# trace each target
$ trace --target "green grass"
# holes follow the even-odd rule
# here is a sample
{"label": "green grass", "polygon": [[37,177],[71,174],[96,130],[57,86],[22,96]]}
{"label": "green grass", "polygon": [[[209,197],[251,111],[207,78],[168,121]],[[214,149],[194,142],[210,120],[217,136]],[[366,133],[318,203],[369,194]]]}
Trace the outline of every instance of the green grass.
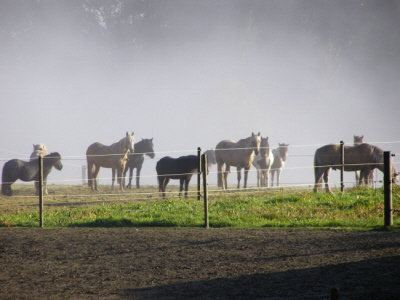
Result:
{"label": "green grass", "polygon": [[[287,191],[275,190],[218,193],[210,195],[209,208],[209,215],[210,227],[219,228],[225,227],[236,228],[264,228],[268,227],[287,228],[325,228],[378,229],[383,228],[383,189],[376,189],[354,188],[342,193],[337,191],[332,195],[321,193],[315,194],[307,190],[291,190]],[[88,203],[88,198],[66,197],[64,188],[54,187],[56,193],[44,199],[52,206],[45,206],[44,212],[45,227],[200,227],[204,226],[204,203],[195,199],[181,199],[173,198],[166,200],[146,197],[145,199],[122,195],[115,192],[117,197],[100,195],[89,200],[96,203]],[[37,205],[23,206],[12,204],[13,197],[1,197],[2,202],[9,201],[10,207],[0,205],[0,227],[38,227],[39,214]],[[400,209],[400,190],[399,186],[393,186],[393,201],[395,209]],[[393,230],[400,229],[400,214],[396,211],[393,218],[394,222]],[[15,197],[17,203],[28,201],[24,198]],[[20,197],[24,194],[23,188],[20,189]],[[68,191],[74,190],[80,188],[70,187]],[[156,188],[146,187],[150,191]],[[59,198],[56,194],[64,195]],[[35,197],[32,201],[37,202]]]}

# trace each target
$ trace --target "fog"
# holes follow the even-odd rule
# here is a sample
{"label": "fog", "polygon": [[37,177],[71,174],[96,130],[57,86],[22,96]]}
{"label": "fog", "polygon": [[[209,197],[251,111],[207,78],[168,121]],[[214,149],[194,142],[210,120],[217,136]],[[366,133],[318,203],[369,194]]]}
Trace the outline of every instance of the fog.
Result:
{"label": "fog", "polygon": [[[270,145],[275,148],[280,143],[289,143],[289,155],[280,183],[287,185],[309,185],[313,183],[313,156],[315,149],[324,144],[344,142],[352,145],[354,135],[365,135],[365,141],[400,155],[399,121],[400,25],[400,3],[396,1],[321,0],[231,1],[224,0],[202,1],[88,1],[14,1],[0,0],[0,83],[1,119],[0,165],[12,157],[28,160],[33,144],[45,143],[49,151],[61,152],[65,168],[60,172],[53,170],[49,177],[49,182],[72,184],[81,183],[81,167],[86,165],[85,152],[90,143],[99,142],[109,145],[122,139],[127,131],[135,133],[135,139],[154,138],[155,159],[146,158],[142,172],[142,184],[156,184],[155,164],[161,157],[195,154],[198,146],[204,150],[213,148],[223,139],[238,140],[259,132],[269,137]],[[109,184],[111,171],[102,169],[100,184]],[[233,172],[228,179],[229,184],[236,184],[236,176]],[[216,173],[210,173],[210,184],[216,184]],[[332,181],[337,184],[340,174],[333,172]],[[249,183],[255,184],[256,174],[252,171]],[[354,180],[354,174],[346,175],[349,181]]]}

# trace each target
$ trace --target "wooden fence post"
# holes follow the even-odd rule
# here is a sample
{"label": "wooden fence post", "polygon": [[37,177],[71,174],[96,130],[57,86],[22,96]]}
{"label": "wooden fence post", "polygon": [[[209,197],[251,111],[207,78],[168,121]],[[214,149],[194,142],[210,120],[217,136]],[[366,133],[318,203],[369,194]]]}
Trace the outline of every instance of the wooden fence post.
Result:
{"label": "wooden fence post", "polygon": [[198,166],[197,183],[197,192],[198,190],[197,196],[197,200],[200,200],[201,198],[201,175],[202,171],[201,154],[201,149],[202,148],[198,147]]}
{"label": "wooden fence post", "polygon": [[341,192],[344,192],[344,142],[342,141],[340,141],[341,158],[341,167],[340,180]]}
{"label": "wooden fence post", "polygon": [[393,213],[392,204],[392,174],[391,155],[390,151],[384,151],[383,156],[384,154],[384,181],[383,179],[384,187],[384,225],[387,226],[392,226],[393,224],[393,216],[392,211]]}
{"label": "wooden fence post", "polygon": [[39,225],[42,229],[44,225],[43,208],[43,157],[44,156],[40,155],[38,160],[39,164],[39,180],[38,184],[39,190]]}
{"label": "wooden fence post", "polygon": [[83,165],[82,168],[82,185],[86,185],[87,183],[87,166]]}
{"label": "wooden fence post", "polygon": [[206,154],[203,154],[201,159],[203,174],[203,185],[204,205],[204,214],[205,224],[205,228],[209,229],[209,223],[208,204],[208,181],[207,183],[208,170],[207,165],[208,167],[208,158]]}

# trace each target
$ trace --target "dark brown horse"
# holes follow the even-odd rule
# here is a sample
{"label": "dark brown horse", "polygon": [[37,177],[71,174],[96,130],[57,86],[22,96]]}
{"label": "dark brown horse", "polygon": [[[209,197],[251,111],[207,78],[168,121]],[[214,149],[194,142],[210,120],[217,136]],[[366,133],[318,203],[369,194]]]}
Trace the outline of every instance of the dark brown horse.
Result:
{"label": "dark brown horse", "polygon": [[[344,146],[344,171],[360,171],[360,175],[359,184],[362,184],[363,181],[367,181],[370,173],[376,168],[383,172],[384,165],[383,162],[383,150],[378,147],[363,142],[362,144],[354,146]],[[341,168],[341,150],[340,145],[334,144],[330,144],[317,149],[314,158],[314,165],[315,179],[314,192],[317,192],[319,187],[322,185],[322,177],[325,183],[325,189],[327,193],[332,193],[328,183],[330,171],[331,169],[335,170]],[[392,166],[392,181],[397,181],[397,170]]]}
{"label": "dark brown horse", "polygon": [[114,189],[115,175],[117,170],[117,181],[120,186],[120,190],[123,191],[124,182],[123,175],[127,159],[127,154],[134,151],[134,132],[130,135],[126,131],[126,136],[118,142],[108,146],[98,142],[91,144],[86,151],[88,170],[88,186],[93,190],[98,191],[97,177],[101,167],[112,168],[112,189]]}
{"label": "dark brown horse", "polygon": [[159,185],[159,192],[161,192],[164,199],[165,197],[165,190],[168,183],[170,179],[175,179],[180,180],[180,188],[179,197],[180,197],[184,186],[185,190],[185,197],[188,198],[188,189],[189,183],[193,174],[197,172],[198,168],[199,162],[198,156],[194,155],[190,155],[186,156],[182,156],[178,158],[164,157],[159,160],[156,165],[157,176]]}
{"label": "dark brown horse", "polygon": [[[227,189],[227,177],[230,172],[230,167],[232,166],[237,168],[237,179],[238,181],[237,188],[240,189],[241,171],[244,167],[244,188],[247,188],[248,173],[255,155],[258,155],[260,150],[261,136],[259,132],[256,136],[253,132],[250,137],[234,142],[230,140],[223,140],[216,145],[215,154],[218,167],[218,186],[223,189]],[[225,164],[225,171],[223,171],[223,167]]]}
{"label": "dark brown horse", "polygon": [[129,169],[129,182],[127,188],[131,189],[132,185],[133,169],[137,168],[136,169],[136,188],[140,188],[140,175],[142,167],[144,160],[144,154],[153,159],[155,155],[153,147],[153,138],[149,139],[143,139],[139,142],[134,144],[134,153],[128,153],[128,160],[125,167],[124,174],[124,179]]}
{"label": "dark brown horse", "polygon": [[[39,166],[38,157],[28,162],[17,159],[13,159],[6,162],[3,167],[2,174],[2,193],[7,196],[12,196],[13,192],[11,186],[17,179],[28,182],[31,181],[35,181],[36,195],[40,194],[39,193]],[[47,181],[47,177],[53,167],[60,171],[63,167],[60,154],[56,152],[43,156],[43,174],[44,190],[47,195],[47,188],[46,190]]]}

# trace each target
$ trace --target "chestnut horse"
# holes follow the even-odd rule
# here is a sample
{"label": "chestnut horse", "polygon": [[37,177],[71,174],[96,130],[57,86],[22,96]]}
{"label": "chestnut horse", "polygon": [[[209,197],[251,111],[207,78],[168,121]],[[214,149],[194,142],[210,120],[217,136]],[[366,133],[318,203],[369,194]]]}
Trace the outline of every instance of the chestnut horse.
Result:
{"label": "chestnut horse", "polygon": [[[362,144],[354,146],[344,146],[344,171],[360,171],[359,185],[364,181],[367,182],[369,174],[376,168],[383,172],[384,168],[383,159],[383,150],[378,147],[363,142]],[[317,192],[319,187],[322,185],[322,178],[325,183],[325,189],[327,193],[332,193],[329,186],[328,181],[331,168],[332,170],[341,169],[341,150],[340,145],[334,144],[330,144],[317,149],[314,158],[314,165],[315,179],[314,192]],[[392,167],[391,173],[393,183],[397,181],[397,172],[393,165]]]}
{"label": "chestnut horse", "polygon": [[109,146],[103,144],[98,142],[91,144],[88,148],[86,152],[88,172],[88,186],[93,190],[98,191],[97,177],[101,167],[108,168],[112,168],[112,189],[114,189],[115,173],[117,170],[117,181],[120,186],[120,190],[123,191],[124,183],[123,175],[127,159],[127,154],[134,151],[134,132],[130,135],[126,131],[126,136],[119,141]]}
{"label": "chestnut horse", "polygon": [[[215,154],[216,160],[218,167],[218,186],[223,189],[227,189],[227,177],[231,166],[236,167],[237,169],[237,179],[238,181],[237,188],[240,189],[241,171],[244,167],[244,188],[247,188],[248,173],[253,161],[255,155],[259,155],[260,149],[261,137],[259,132],[256,136],[253,132],[250,137],[234,142],[230,140],[223,140],[216,145]],[[225,164],[225,171],[223,171],[223,167]]]}

